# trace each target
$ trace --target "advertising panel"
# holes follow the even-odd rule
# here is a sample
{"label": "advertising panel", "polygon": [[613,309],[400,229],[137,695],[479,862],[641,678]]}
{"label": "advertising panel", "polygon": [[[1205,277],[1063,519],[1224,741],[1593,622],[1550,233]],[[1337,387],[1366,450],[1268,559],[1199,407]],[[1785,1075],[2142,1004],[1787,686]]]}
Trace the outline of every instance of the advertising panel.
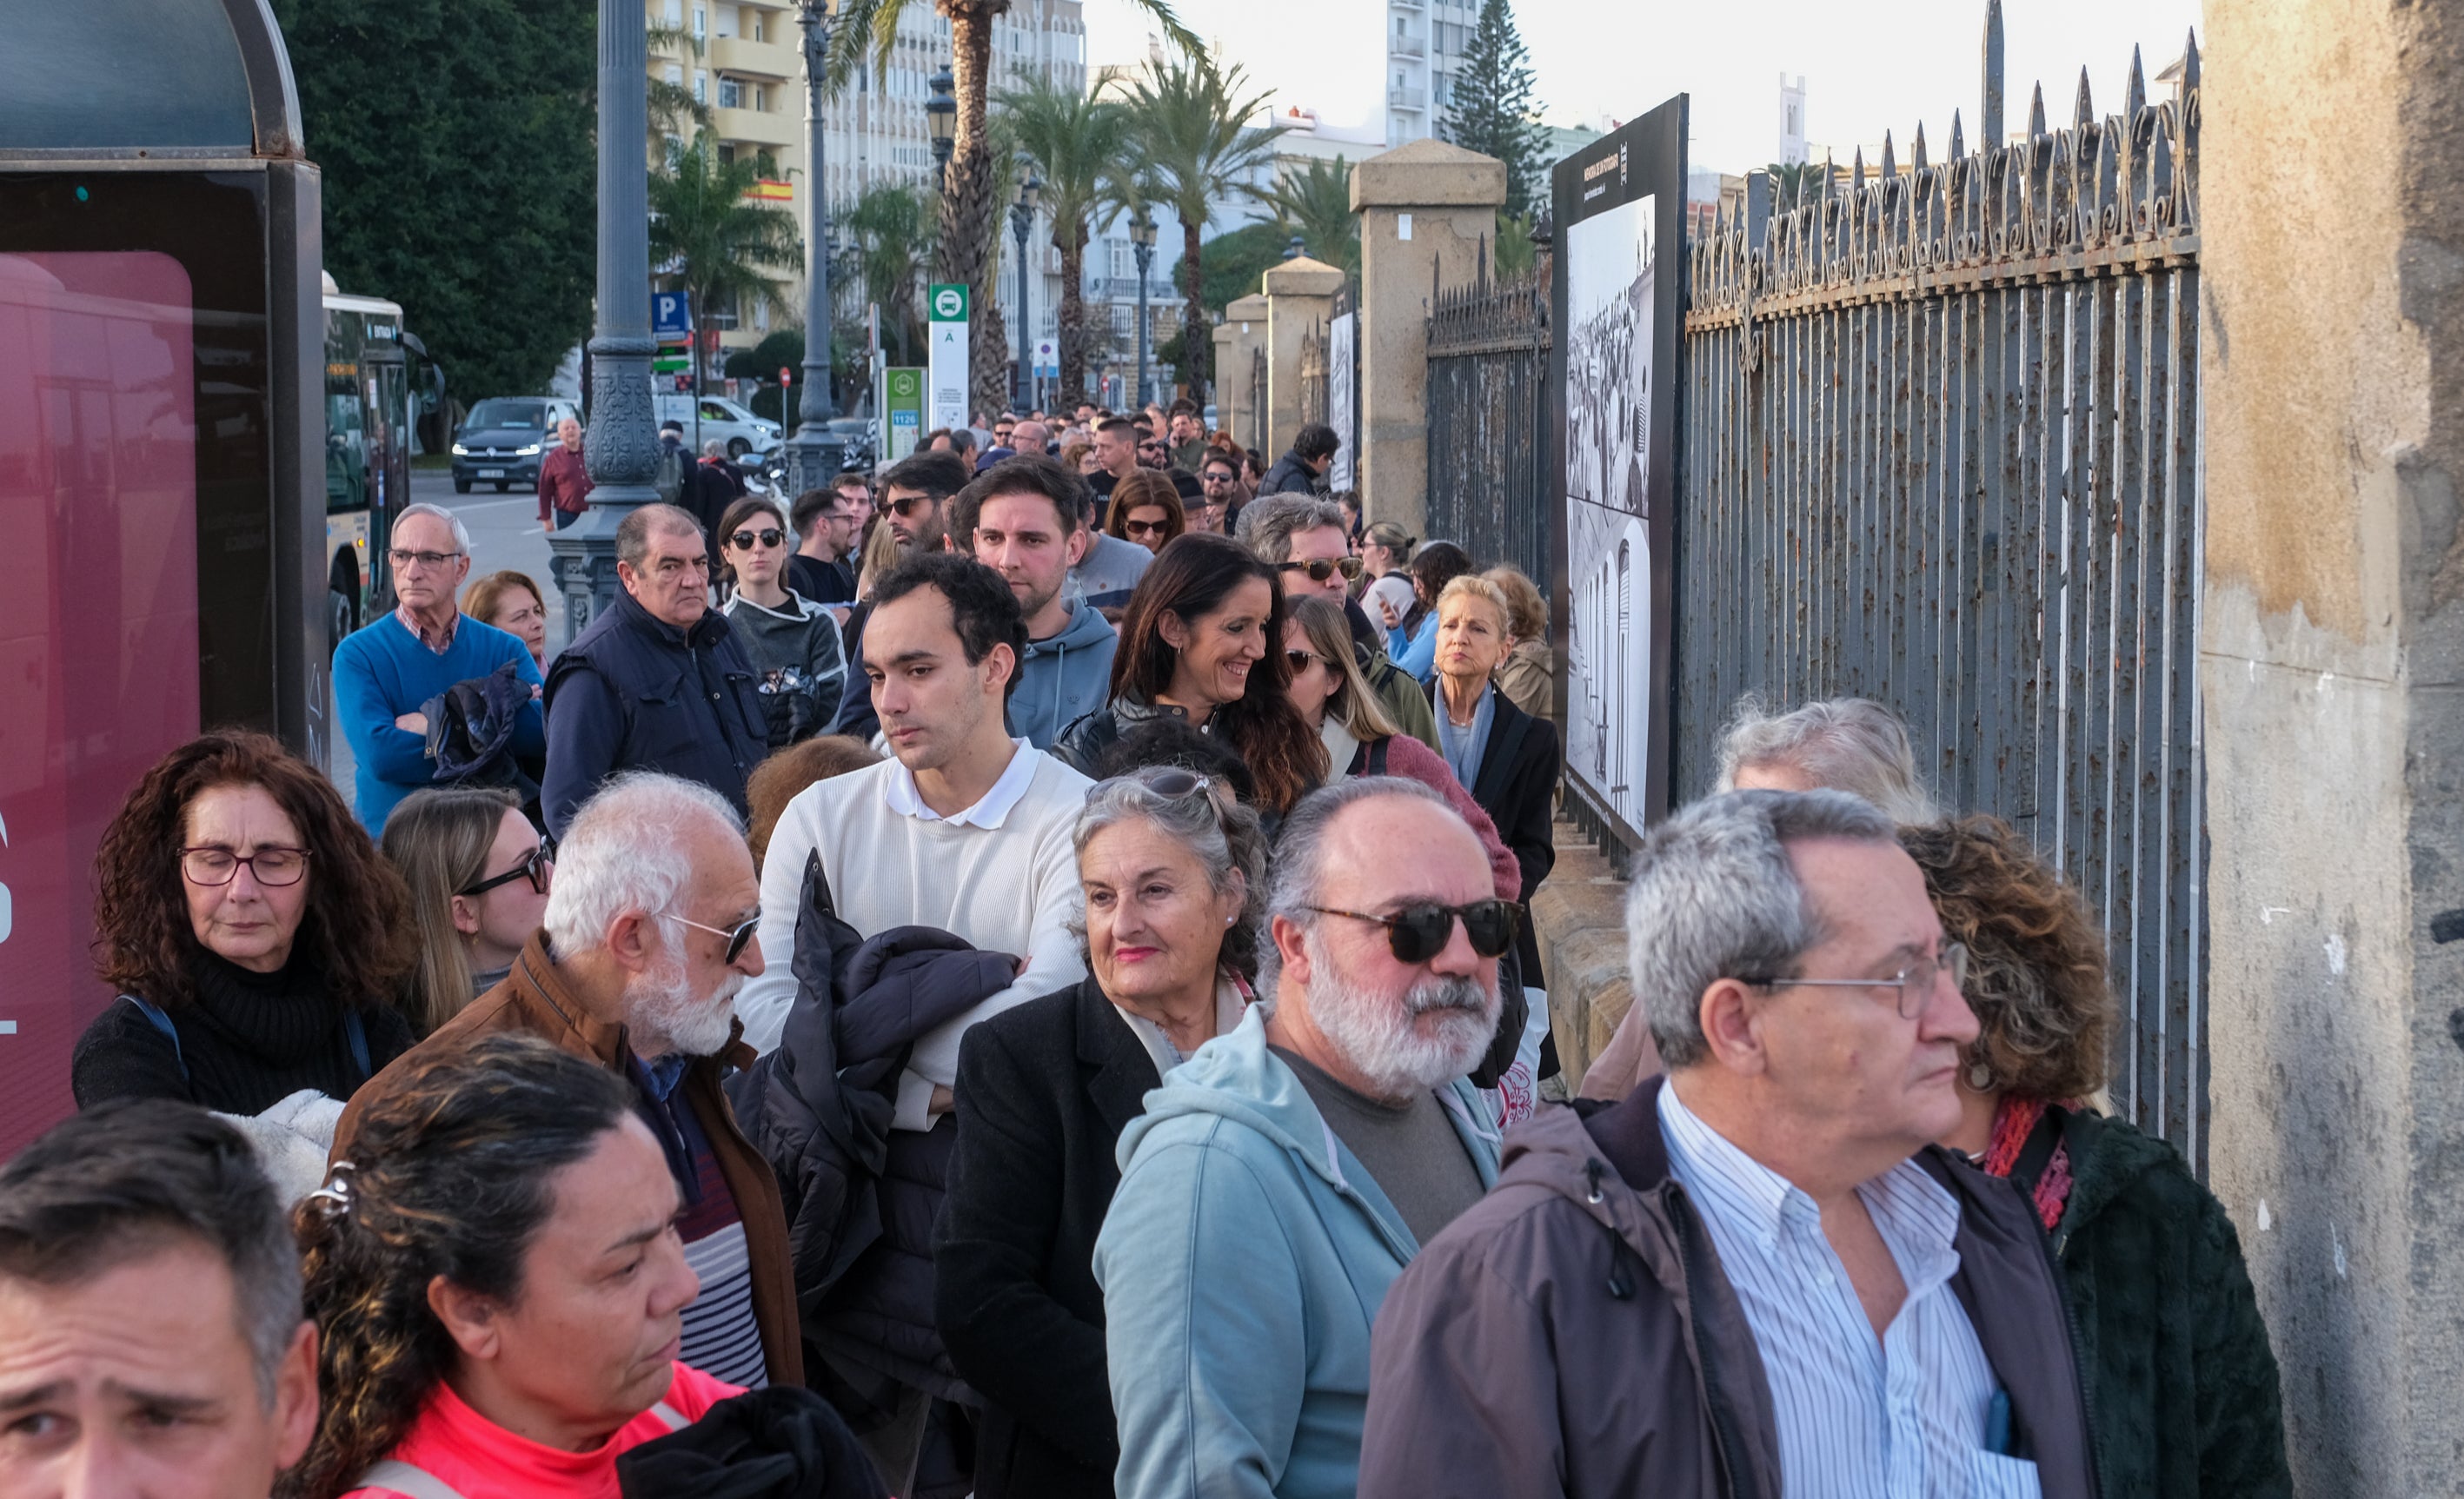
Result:
{"label": "advertising panel", "polygon": [[970,381],[969,357],[969,298],[966,285],[935,283],[928,288],[929,341],[927,429],[956,428],[970,425],[967,405]]}
{"label": "advertising panel", "polygon": [[1558,436],[1563,492],[1556,599],[1566,628],[1562,690],[1568,786],[1631,841],[1667,807],[1677,364],[1683,310],[1685,97],[1682,95],[1557,164],[1553,183],[1560,249],[1553,266],[1553,377],[1562,394],[1563,425]]}

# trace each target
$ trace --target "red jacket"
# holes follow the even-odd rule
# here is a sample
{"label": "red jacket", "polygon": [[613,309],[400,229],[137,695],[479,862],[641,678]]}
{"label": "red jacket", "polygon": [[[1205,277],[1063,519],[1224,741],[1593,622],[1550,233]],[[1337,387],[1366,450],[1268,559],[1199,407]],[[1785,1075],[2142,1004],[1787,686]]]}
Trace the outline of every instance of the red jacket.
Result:
{"label": "red jacket", "polygon": [[593,486],[585,471],[583,452],[558,443],[542,457],[538,491],[539,501],[539,518],[543,524],[549,520],[551,508],[561,512],[579,514],[587,509],[587,496]]}

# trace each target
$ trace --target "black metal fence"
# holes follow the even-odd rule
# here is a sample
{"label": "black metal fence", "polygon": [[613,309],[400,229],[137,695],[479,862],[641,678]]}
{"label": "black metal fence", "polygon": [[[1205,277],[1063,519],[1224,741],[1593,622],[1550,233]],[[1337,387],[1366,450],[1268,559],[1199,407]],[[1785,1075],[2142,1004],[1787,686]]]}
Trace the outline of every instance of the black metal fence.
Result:
{"label": "black metal fence", "polygon": [[1550,387],[1550,297],[1546,276],[1504,281],[1490,278],[1484,256],[1468,285],[1435,292],[1428,324],[1426,536],[1455,541],[1482,562],[1509,562],[1546,587],[1551,575],[1551,540],[1559,504],[1548,459],[1558,412],[1557,395]]}

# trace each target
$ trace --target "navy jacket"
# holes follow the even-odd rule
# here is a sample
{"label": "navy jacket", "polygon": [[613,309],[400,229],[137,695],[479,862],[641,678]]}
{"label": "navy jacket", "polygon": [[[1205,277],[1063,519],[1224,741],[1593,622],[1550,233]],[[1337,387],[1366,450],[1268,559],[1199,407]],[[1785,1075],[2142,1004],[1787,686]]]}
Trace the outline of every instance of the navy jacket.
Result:
{"label": "navy jacket", "polygon": [[613,772],[640,769],[662,771],[709,785],[744,813],[748,774],[767,753],[767,725],[756,689],[757,674],[722,614],[710,609],[688,632],[656,619],[623,592],[551,665],[546,680],[547,759],[541,800],[550,833],[562,837],[576,808]]}

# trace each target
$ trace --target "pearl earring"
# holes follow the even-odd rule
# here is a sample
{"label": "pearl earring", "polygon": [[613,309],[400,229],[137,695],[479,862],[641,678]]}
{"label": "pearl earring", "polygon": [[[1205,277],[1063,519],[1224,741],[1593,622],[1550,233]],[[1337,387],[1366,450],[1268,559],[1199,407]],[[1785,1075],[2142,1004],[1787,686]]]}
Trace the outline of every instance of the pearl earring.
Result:
{"label": "pearl earring", "polygon": [[1974,1064],[1968,1069],[1967,1080],[1971,1091],[1982,1092],[1991,1091],[1994,1081],[1994,1075],[1989,1064],[1980,1061]]}

